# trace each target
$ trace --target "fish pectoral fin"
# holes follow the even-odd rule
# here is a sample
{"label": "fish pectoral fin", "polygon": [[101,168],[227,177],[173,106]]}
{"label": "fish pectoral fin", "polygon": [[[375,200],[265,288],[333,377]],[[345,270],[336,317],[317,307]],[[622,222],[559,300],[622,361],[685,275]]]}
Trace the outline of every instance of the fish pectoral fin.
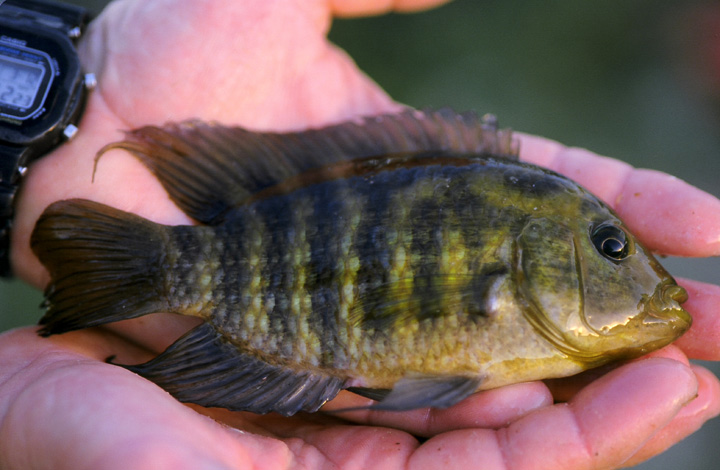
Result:
{"label": "fish pectoral fin", "polygon": [[496,120],[479,118],[475,113],[458,113],[445,108],[438,110],[407,110],[400,113],[368,117],[319,129],[288,133],[254,132],[238,127],[231,127],[194,120],[161,127],[149,126],[127,132],[125,140],[105,146],[98,154],[96,161],[110,149],[123,149],[132,153],[156,175],[173,200],[187,214],[200,222],[213,225],[221,222],[229,209],[243,203],[258,192],[305,172],[350,160],[408,152],[444,152],[456,155],[494,155],[517,159],[518,148],[510,130],[498,130]]}
{"label": "fish pectoral fin", "polygon": [[157,357],[146,363],[133,366],[121,365],[127,369],[138,374],[160,386],[180,401],[193,403],[208,407],[220,407],[235,411],[248,411],[261,414],[273,412],[289,416],[301,411],[313,412],[320,408],[324,403],[337,395],[344,385],[344,379],[315,371],[302,371],[283,366],[271,364],[242,351],[226,340],[209,324],[202,324],[184,335]]}
{"label": "fish pectoral fin", "polygon": [[403,411],[426,407],[447,408],[456,404],[466,398],[477,390],[483,379],[479,377],[457,376],[411,375],[399,380],[387,396],[377,403],[369,406],[369,410],[396,411]]}

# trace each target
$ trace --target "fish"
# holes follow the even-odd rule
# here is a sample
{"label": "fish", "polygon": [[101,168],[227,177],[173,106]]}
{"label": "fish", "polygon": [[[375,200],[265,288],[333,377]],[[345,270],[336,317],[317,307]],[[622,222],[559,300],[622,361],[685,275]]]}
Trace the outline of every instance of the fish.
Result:
{"label": "fish", "polygon": [[362,118],[315,129],[285,133],[255,132],[239,127],[195,120],[138,128],[99,151],[96,161],[110,149],[122,149],[136,156],[158,179],[176,204],[196,223],[169,227],[90,200],[72,199],[51,203],[40,217],[31,236],[31,248],[50,274],[39,335],[48,336],[165,311],[204,320],[158,355],[144,364],[117,364],[157,384],[180,401],[210,407],[286,415],[317,411],[343,389],[374,400],[366,409],[391,411],[450,407],[478,391],[514,383],[569,376],[614,361],[637,357],[671,343],[691,326],[691,317],[681,306],[688,295],[606,204],[569,178],[518,159],[518,144],[509,129],[500,129],[494,117],[443,109],[414,110]]}

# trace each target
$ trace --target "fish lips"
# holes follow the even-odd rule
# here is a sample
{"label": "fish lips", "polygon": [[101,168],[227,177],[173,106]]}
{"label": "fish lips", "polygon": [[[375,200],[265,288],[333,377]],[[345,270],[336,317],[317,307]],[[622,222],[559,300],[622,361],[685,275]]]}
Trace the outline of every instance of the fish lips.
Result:
{"label": "fish lips", "polygon": [[637,307],[642,310],[645,315],[643,319],[643,324],[649,324],[662,322],[671,324],[675,329],[684,331],[690,328],[692,322],[692,318],[688,312],[682,308],[681,304],[688,300],[688,296],[687,291],[682,287],[676,284],[674,280],[670,279],[664,279],[656,288],[654,293],[650,296],[644,296]]}

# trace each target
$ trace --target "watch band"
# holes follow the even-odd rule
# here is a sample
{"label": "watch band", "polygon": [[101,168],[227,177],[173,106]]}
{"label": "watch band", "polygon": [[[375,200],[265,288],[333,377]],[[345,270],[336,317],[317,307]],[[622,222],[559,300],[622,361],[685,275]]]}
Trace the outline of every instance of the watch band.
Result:
{"label": "watch band", "polygon": [[[21,26],[25,24],[59,31],[66,36],[75,44],[84,31],[90,19],[90,15],[86,9],[78,6],[38,0],[0,0],[0,12],[4,18],[12,20]],[[10,251],[10,235],[14,212],[14,200],[21,177],[26,167],[38,155],[32,155],[31,147],[4,145],[0,144],[0,277],[8,277],[12,275],[9,257]],[[64,132],[66,138],[71,137],[77,129],[74,125],[69,125]]]}
{"label": "watch band", "polygon": [[78,6],[40,0],[0,0],[0,4],[4,16],[20,21],[26,21],[49,28],[59,30],[71,38],[75,39],[80,37],[89,21],[90,17],[87,10]]}

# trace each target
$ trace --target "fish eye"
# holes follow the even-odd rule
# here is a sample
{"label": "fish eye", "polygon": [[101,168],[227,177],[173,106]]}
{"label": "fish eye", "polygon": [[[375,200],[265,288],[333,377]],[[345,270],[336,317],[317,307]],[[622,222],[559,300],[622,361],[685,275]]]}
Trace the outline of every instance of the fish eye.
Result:
{"label": "fish eye", "polygon": [[602,224],[594,229],[591,234],[591,239],[598,252],[610,260],[617,261],[624,259],[629,255],[629,243],[627,235],[623,229],[611,224]]}

